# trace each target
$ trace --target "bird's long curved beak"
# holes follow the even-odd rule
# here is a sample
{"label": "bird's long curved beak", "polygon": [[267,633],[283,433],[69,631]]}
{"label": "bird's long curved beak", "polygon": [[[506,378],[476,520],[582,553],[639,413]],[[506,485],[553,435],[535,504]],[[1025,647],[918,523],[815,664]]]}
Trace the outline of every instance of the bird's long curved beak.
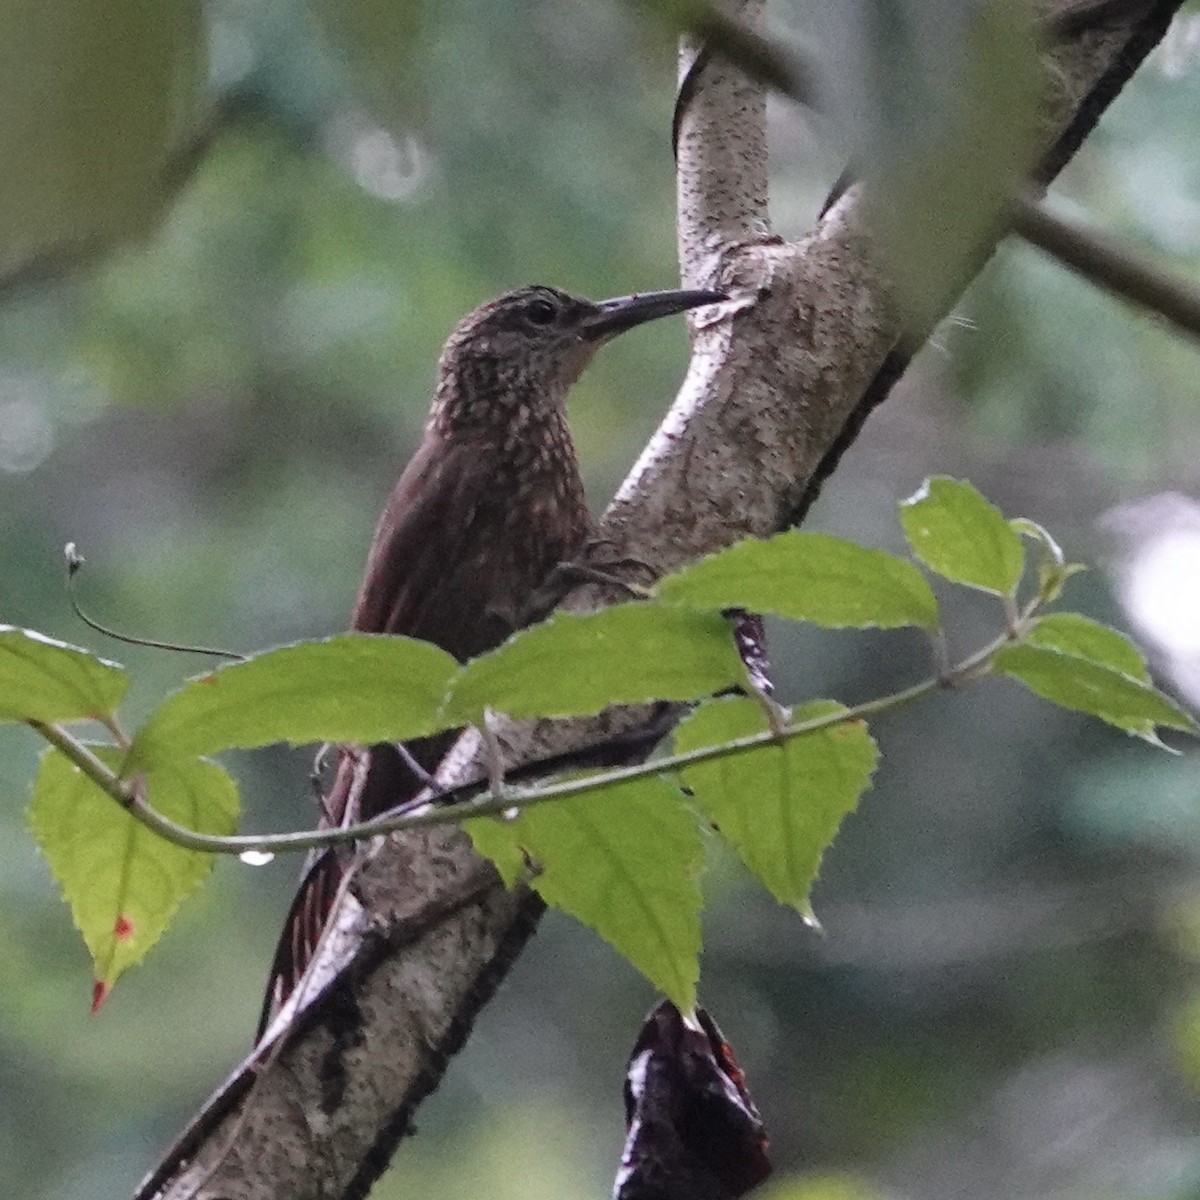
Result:
{"label": "bird's long curved beak", "polygon": [[675,314],[704,305],[725,301],[728,297],[722,292],[703,290],[675,290],[639,293],[606,300],[596,304],[596,312],[582,321],[582,333],[590,340],[603,340],[648,321]]}

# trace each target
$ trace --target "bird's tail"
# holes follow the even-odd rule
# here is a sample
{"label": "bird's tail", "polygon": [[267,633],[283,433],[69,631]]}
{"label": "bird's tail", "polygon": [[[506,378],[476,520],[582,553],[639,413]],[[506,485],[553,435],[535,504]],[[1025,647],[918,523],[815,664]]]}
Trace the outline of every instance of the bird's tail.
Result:
{"label": "bird's tail", "polygon": [[[452,731],[408,743],[403,755],[393,745],[378,744],[365,751],[342,749],[334,780],[322,802],[321,828],[336,828],[354,820],[366,820],[415,799],[429,783],[429,777],[458,735]],[[315,853],[308,862],[285,919],[270,970],[256,1038],[260,1042],[267,1029],[299,985],[317,951],[338,898],[347,869],[349,847],[333,846]]]}
{"label": "bird's tail", "polygon": [[[272,961],[255,1041],[261,1041],[270,1024],[292,995],[316,953],[336,900],[345,874],[347,846],[329,846],[310,855],[286,916]],[[359,751],[344,749],[339,751],[336,771],[331,785],[321,800],[320,828],[336,828],[353,819],[361,807],[355,796],[361,794],[370,771],[370,750],[365,760]]]}
{"label": "bird's tail", "polygon": [[336,900],[345,872],[345,866],[338,847],[328,847],[318,853],[309,861],[288,911],[271,966],[255,1040],[261,1041],[271,1023],[295,990],[315,955]]}

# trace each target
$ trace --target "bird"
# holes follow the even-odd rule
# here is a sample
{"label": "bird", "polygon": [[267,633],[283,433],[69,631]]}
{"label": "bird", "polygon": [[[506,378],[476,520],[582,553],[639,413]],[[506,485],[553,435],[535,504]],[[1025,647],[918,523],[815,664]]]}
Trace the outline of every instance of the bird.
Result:
{"label": "bird", "polygon": [[[707,290],[675,290],[635,293],[596,303],[546,285],[525,286],[482,304],[457,322],[440,355],[434,396],[420,444],[395,483],[379,518],[349,626],[355,632],[404,635],[432,642],[462,662],[497,646],[517,629],[542,615],[535,600],[557,569],[578,559],[594,529],[566,416],[567,394],[599,348],[617,335],[646,322],[726,300],[725,293]],[[417,797],[459,734],[450,731],[400,745],[380,744],[364,749],[340,748],[332,783],[320,800],[319,824],[325,829],[376,816]],[[297,986],[316,950],[345,871],[345,848],[331,847],[312,855],[289,911],[272,964],[258,1032],[259,1041]]]}

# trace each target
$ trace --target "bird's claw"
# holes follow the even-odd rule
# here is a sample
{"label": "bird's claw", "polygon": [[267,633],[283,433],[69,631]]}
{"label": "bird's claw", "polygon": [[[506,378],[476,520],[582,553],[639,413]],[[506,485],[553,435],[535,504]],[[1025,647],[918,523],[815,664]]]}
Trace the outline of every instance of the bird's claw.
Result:
{"label": "bird's claw", "polygon": [[[606,573],[614,573],[620,570],[633,570],[643,572],[649,584],[654,584],[661,572],[642,558],[632,555],[619,553],[617,544],[612,538],[597,536],[589,540],[583,550],[583,557],[587,564]],[[609,553],[603,552],[607,546]]]}
{"label": "bird's claw", "polygon": [[[430,772],[423,767],[414,757],[404,742],[394,742],[393,746],[397,754],[423,790],[432,793],[432,798],[436,799],[445,794],[445,789]],[[422,798],[422,803],[428,802],[426,798]]]}
{"label": "bird's claw", "polygon": [[[591,583],[616,589],[635,599],[648,599],[651,593],[649,589],[619,576],[606,568],[614,568],[636,561],[629,559],[620,559],[598,565],[592,562],[572,561],[560,563],[555,569],[555,573],[560,581],[574,583]],[[640,563],[639,565],[649,570],[648,564]]]}
{"label": "bird's claw", "polygon": [[319,804],[322,799],[324,788],[323,779],[331,754],[334,748],[332,744],[326,742],[319,747],[313,758],[309,774],[309,783]]}

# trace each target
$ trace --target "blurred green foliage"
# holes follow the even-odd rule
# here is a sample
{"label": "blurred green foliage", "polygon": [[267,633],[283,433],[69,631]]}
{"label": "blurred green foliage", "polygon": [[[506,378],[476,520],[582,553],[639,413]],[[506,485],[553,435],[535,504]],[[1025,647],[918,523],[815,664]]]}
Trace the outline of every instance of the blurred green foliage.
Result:
{"label": "blurred green foliage", "polygon": [[[669,134],[674,61],[664,41],[614,0],[449,0],[427,6],[410,65],[411,118],[372,108],[298,0],[217,0],[209,7],[212,91],[225,115],[210,147],[159,223],[61,284],[10,289],[0,312],[0,619],[91,644],[132,666],[138,712],[202,663],[99,643],[69,616],[61,585],[61,544],[74,539],[91,560],[80,580],[86,604],[124,629],[251,649],[344,626],[379,503],[418,436],[441,339],[461,313],[500,289],[535,278],[597,296],[671,284],[675,279]],[[759,894],[727,857],[710,869],[703,1000],[733,1039],[769,1123],[779,1172],[818,1171],[808,1195],[1191,1197],[1197,1193],[1196,771],[998,683],[880,721],[882,770],[825,861],[814,899],[823,939]],[[248,1045],[268,958],[297,868],[224,863],[148,964],[91,1020],[87,960],[22,819],[38,747],[23,731],[0,730],[0,962],[0,1191],[55,1200],[123,1194]],[[1103,557],[1096,517],[1113,502],[1165,487],[1199,490],[1194,349],[1019,247],[1005,247],[846,460],[815,514],[817,524],[870,544],[898,544],[893,504],[933,471],[970,478],[1000,504],[1053,528],[1074,560]],[[620,1071],[650,991],[591,934],[549,919],[420,1120],[378,1195],[592,1197],[609,1187],[620,1143]],[[1200,247],[1200,71],[1165,72],[1161,55],[1141,72],[1062,179],[1060,193],[1176,269],[1195,274]],[[663,411],[686,360],[683,331],[663,326],[632,334],[605,352],[578,389],[571,414],[594,505],[603,505]],[[858,701],[926,673],[924,641],[909,633],[821,634],[801,630],[775,645],[782,692]],[[773,123],[774,175],[782,232],[802,231],[842,163],[781,105]],[[254,828],[293,828],[311,814],[305,761],[269,751],[233,759]],[[832,7],[810,3],[788,16],[840,70]],[[1069,602],[1107,621],[1119,619],[1103,572],[1072,581]],[[984,599],[955,606],[952,640],[968,647],[993,618]],[[9,124],[36,138],[35,116],[5,114]]]}
{"label": "blurred green foliage", "polygon": [[101,5],[46,6],[35,0],[14,0],[5,8],[0,46],[0,105],[6,117],[0,128],[0,155],[5,163],[5,183],[0,189],[0,270],[18,272],[42,257],[86,252],[137,232],[162,210],[166,188],[153,186],[170,154],[180,152],[195,123],[206,78],[205,34],[200,0],[134,0],[115,18]]}

